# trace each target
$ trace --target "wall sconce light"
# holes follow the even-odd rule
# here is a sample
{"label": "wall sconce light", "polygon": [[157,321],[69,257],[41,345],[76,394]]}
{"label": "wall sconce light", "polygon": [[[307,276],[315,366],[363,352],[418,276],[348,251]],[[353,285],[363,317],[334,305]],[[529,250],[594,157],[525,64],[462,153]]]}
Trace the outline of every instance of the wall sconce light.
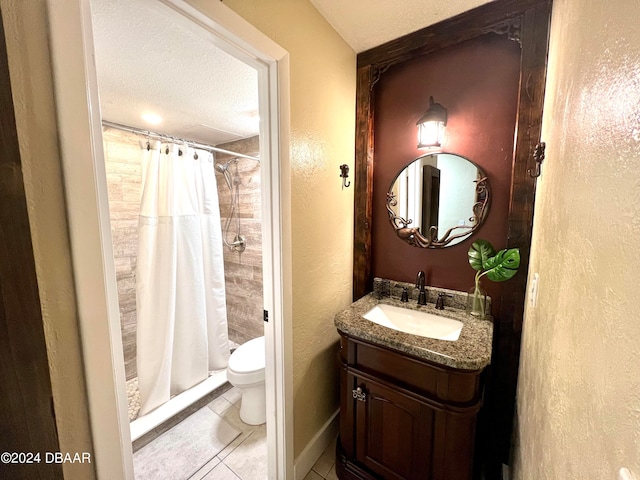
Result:
{"label": "wall sconce light", "polygon": [[442,141],[447,120],[447,110],[440,104],[434,102],[433,96],[430,96],[430,104],[427,111],[420,119],[417,123],[418,129],[418,148],[440,147]]}

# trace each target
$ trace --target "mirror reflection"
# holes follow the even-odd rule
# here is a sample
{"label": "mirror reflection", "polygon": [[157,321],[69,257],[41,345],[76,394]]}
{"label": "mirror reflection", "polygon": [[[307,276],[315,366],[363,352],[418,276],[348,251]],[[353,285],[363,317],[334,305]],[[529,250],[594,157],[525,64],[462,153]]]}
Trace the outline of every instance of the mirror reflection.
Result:
{"label": "mirror reflection", "polygon": [[431,248],[440,248],[457,244],[465,239],[483,223],[488,212],[489,200],[489,184],[485,173],[471,161],[461,156],[449,153],[434,153],[424,155],[416,159],[400,171],[392,183],[387,196],[387,208],[390,220],[399,237],[416,247]]}

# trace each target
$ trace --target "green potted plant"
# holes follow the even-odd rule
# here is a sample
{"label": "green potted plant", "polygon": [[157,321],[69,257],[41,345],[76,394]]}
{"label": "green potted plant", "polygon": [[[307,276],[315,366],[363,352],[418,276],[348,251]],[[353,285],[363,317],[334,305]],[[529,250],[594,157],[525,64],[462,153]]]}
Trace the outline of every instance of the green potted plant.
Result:
{"label": "green potted plant", "polygon": [[490,280],[497,282],[505,281],[511,278],[516,274],[520,264],[520,253],[518,248],[508,249],[504,249],[496,252],[490,242],[482,239],[478,239],[473,243],[468,252],[468,258],[470,266],[477,271],[475,278],[475,285],[469,292],[467,304],[467,309],[470,314],[480,316],[484,316],[486,307],[486,295],[481,286],[481,278],[485,276]]}

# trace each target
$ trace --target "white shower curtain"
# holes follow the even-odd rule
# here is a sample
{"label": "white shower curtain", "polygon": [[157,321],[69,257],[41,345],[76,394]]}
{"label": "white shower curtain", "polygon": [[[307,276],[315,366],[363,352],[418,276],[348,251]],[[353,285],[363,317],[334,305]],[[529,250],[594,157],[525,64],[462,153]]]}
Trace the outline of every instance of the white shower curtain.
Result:
{"label": "white shower curtain", "polygon": [[210,371],[225,368],[229,357],[221,226],[216,181],[213,166],[213,156],[210,152],[189,148],[183,145],[163,144],[143,141],[142,146],[142,197],[140,214],[136,287],[137,299],[137,369],[142,415],[156,408],[177,394],[206,379]]}

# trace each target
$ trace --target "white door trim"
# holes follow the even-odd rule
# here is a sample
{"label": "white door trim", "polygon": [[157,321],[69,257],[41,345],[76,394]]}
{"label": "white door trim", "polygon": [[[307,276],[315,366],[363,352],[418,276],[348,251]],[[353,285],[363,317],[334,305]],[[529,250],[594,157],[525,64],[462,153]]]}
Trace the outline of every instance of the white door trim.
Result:
{"label": "white door trim", "polygon": [[[97,478],[134,480],[119,314],[108,210],[108,203],[91,22],[88,0],[48,0],[51,48],[58,124],[80,328]],[[162,0],[167,4],[217,36],[221,47],[259,70],[261,131],[260,144],[263,193],[263,252],[266,259],[264,271],[264,302],[270,321],[265,326],[267,365],[266,372],[269,479],[293,479],[292,359],[290,226],[282,220],[290,218],[289,161],[289,64],[287,52],[220,2]]]}

